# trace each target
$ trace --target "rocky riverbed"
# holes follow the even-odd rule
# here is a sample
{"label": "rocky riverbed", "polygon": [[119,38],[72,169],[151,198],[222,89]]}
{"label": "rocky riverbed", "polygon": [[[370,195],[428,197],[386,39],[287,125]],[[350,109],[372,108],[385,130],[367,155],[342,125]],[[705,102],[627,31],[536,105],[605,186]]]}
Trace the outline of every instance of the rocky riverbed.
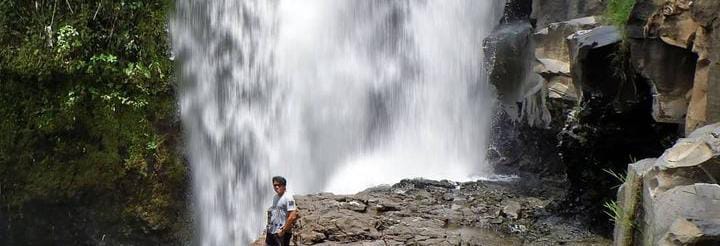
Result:
{"label": "rocky riverbed", "polygon": [[338,244],[359,245],[610,245],[610,240],[589,231],[585,225],[572,218],[558,215],[560,201],[567,196],[562,182],[529,178],[517,178],[510,181],[479,181],[462,183],[419,179],[407,179],[391,186],[374,187],[354,195],[338,195],[327,193],[295,196],[302,216],[296,226],[294,242],[300,245],[334,245]]}

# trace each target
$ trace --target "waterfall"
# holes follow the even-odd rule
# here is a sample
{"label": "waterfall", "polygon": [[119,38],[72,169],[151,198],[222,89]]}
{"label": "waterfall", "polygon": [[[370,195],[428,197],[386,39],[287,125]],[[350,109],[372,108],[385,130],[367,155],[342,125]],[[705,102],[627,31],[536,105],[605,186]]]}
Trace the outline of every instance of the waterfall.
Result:
{"label": "waterfall", "polygon": [[394,183],[403,178],[423,177],[437,179],[465,180],[491,174],[491,169],[485,162],[486,138],[494,101],[483,67],[482,41],[498,20],[504,1],[448,0],[363,1],[316,0],[312,1],[230,0],[199,1],[177,0],[175,14],[170,23],[174,55],[179,65],[179,104],[186,140],[186,152],[191,168],[198,243],[204,245],[226,245],[245,244],[258,236],[264,225],[264,210],[269,204],[272,193],[270,178],[278,174],[288,178],[288,189],[296,193],[320,192],[353,193],[374,185]]}

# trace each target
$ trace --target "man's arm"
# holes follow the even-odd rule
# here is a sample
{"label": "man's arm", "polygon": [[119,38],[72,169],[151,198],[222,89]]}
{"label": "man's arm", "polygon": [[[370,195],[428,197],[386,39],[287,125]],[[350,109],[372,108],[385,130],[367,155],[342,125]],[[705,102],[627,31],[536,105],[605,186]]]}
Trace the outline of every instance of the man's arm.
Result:
{"label": "man's arm", "polygon": [[286,222],[283,226],[278,233],[278,235],[282,237],[282,236],[290,230],[294,225],[294,224],[298,218],[297,214],[298,216],[297,210],[291,210],[293,211],[289,211],[289,212]]}

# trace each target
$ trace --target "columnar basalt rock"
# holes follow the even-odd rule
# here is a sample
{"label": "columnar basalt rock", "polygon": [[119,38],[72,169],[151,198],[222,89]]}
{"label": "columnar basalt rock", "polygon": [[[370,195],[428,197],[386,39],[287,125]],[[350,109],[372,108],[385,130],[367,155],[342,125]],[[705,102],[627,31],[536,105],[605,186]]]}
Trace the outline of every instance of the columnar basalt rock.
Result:
{"label": "columnar basalt rock", "polygon": [[637,226],[634,222],[636,218],[638,209],[641,204],[642,194],[642,188],[643,178],[652,167],[657,160],[656,158],[647,158],[628,165],[627,173],[625,181],[618,189],[617,200],[618,212],[620,212],[615,219],[616,225],[614,229],[614,241],[616,245],[633,245],[634,237],[634,232]]}
{"label": "columnar basalt rock", "polygon": [[647,79],[652,86],[653,100],[653,117],[658,122],[684,124],[689,104],[689,96],[693,86],[694,76],[696,72],[695,64],[698,57],[689,50],[669,45],[658,39],[639,39],[629,38],[630,52],[630,62],[640,75]]}
{"label": "columnar basalt rock", "polygon": [[646,159],[629,166],[626,180],[618,192],[618,203],[621,219],[615,221],[615,245],[690,245],[701,242],[713,244],[720,243],[720,208],[720,186],[717,181],[720,177],[720,123],[706,126],[696,130],[686,138],[681,139],[658,159]]}
{"label": "columnar basalt rock", "polygon": [[[506,14],[510,13],[510,17],[504,19],[502,25],[486,39],[486,56],[489,60],[490,77],[497,90],[505,111],[516,120],[524,119],[532,126],[547,128],[551,120],[550,113],[546,106],[547,102],[546,96],[550,95],[550,99],[557,99],[572,102],[578,102],[579,94],[571,76],[570,67],[571,58],[566,42],[567,36],[577,31],[589,29],[599,26],[598,16],[604,11],[605,4],[602,0],[582,1],[556,0],[513,0],[506,7]],[[532,10],[527,21],[524,14],[512,14],[529,10]],[[526,35],[528,30],[532,35]]]}
{"label": "columnar basalt rock", "polygon": [[534,67],[534,71],[542,76],[546,81],[546,86],[549,92],[548,96],[552,99],[559,99],[577,102],[579,95],[571,77],[570,65],[571,59],[567,40],[568,36],[578,31],[591,29],[599,25],[598,21],[596,17],[590,16],[567,21],[548,24],[548,26],[537,31],[533,34],[533,38],[536,44],[535,52],[535,56],[539,63]]}
{"label": "columnar basalt rock", "polygon": [[[650,87],[642,80],[638,80],[629,63],[629,55],[624,50],[622,29],[603,25],[602,8],[588,8],[570,15],[565,14],[576,10],[561,9],[570,5],[595,4],[587,1],[568,2],[564,1],[533,1],[533,16],[537,21],[531,29],[531,37],[526,46],[512,51],[517,53],[530,46],[531,70],[520,73],[506,73],[527,67],[525,62],[509,63],[518,57],[509,52],[492,57],[491,74],[505,73],[512,76],[493,76],[490,81],[497,87],[499,95],[518,95],[512,100],[501,100],[505,107],[514,107],[515,111],[524,110],[528,105],[516,102],[535,101],[537,94],[521,93],[528,87],[516,86],[524,83],[537,85],[536,80],[528,80],[531,76],[517,76],[525,72],[541,76],[541,88],[537,91],[547,98],[539,108],[547,108],[552,118],[549,124],[540,124],[546,128],[522,129],[517,137],[504,137],[518,140],[512,146],[500,141],[498,155],[508,158],[499,158],[502,165],[518,167],[527,170],[545,170],[528,166],[543,166],[556,164],[555,173],[566,172],[575,195],[582,196],[573,198],[572,206],[587,207],[598,213],[589,216],[595,222],[603,214],[595,204],[601,204],[608,196],[612,196],[610,191],[589,188],[590,184],[612,185],[615,181],[607,177],[603,169],[619,169],[629,156],[640,158],[659,155],[665,147],[661,139],[676,132],[676,126],[655,125],[650,113]],[[527,160],[527,156],[537,156],[525,150],[532,149],[540,153],[550,153],[543,156],[543,161]],[[539,142],[527,135],[543,136],[538,148],[524,147]],[[686,99],[682,111],[676,114],[681,120],[684,116],[687,102]],[[621,151],[604,152],[609,148],[617,148],[623,146]],[[501,149],[516,145],[521,147],[509,151]],[[496,34],[502,34],[503,27],[497,29]],[[524,65],[508,67],[507,64],[520,64]],[[501,129],[499,134],[512,131]],[[654,10],[649,9],[647,15],[651,15]],[[524,31],[521,36],[525,43]],[[603,225],[608,222],[597,222]]]}
{"label": "columnar basalt rock", "polygon": [[[617,45],[621,40],[621,36],[617,28],[613,26],[600,26],[592,29],[577,31],[567,37],[568,46],[570,57],[570,71],[576,91],[581,101],[585,93],[600,95],[608,98],[620,96],[626,84],[618,81],[619,79],[614,69],[610,55],[617,50]],[[598,62],[601,66],[597,66]]]}
{"label": "columnar basalt rock", "polygon": [[[715,132],[713,123],[720,121],[720,13],[720,0],[637,0],[626,26],[617,28],[605,26],[601,17],[606,1],[533,0],[530,18],[532,54],[532,72],[541,76],[548,103],[562,101],[561,110],[549,108],[565,114],[563,129],[557,129],[557,149],[573,186],[578,189],[578,200],[582,202],[602,191],[588,186],[600,177],[596,169],[621,169],[625,165],[609,151],[603,152],[598,149],[632,149],[620,154],[634,158],[657,157],[679,137],[687,135],[657,159],[646,159],[629,166],[627,180],[618,193],[618,205],[624,213],[616,222],[615,237],[617,245],[681,245],[712,242],[717,239],[716,196],[720,171],[719,153],[714,140],[720,132]],[[502,93],[524,96],[521,86],[506,86]],[[511,83],[492,79],[492,83]],[[616,146],[625,143],[633,143],[623,147]],[[506,210],[512,215],[512,205]],[[511,81],[521,85],[525,81]]]}
{"label": "columnar basalt rock", "polygon": [[[629,33],[633,38],[652,39],[657,38],[667,44],[696,53],[696,59],[692,82],[692,88],[683,96],[680,92],[684,91],[687,84],[687,79],[671,80],[667,83],[659,82],[668,85],[675,85],[674,91],[664,94],[659,90],[658,109],[662,110],[664,105],[672,105],[670,111],[676,111],[682,105],[677,101],[683,101],[682,96],[688,103],[684,121],[687,134],[701,126],[715,122],[720,121],[720,78],[720,34],[720,24],[717,20],[720,9],[720,2],[712,0],[700,0],[696,1],[680,0],[657,1],[653,0],[640,0],[633,11],[635,21],[629,22],[631,26],[635,25]],[[668,116],[668,122],[677,121],[679,112],[675,112]],[[642,36],[638,35],[640,29],[638,25],[642,25]],[[681,71],[686,66],[681,64]],[[645,20],[644,24],[637,20]],[[663,111],[655,114],[662,115]]]}

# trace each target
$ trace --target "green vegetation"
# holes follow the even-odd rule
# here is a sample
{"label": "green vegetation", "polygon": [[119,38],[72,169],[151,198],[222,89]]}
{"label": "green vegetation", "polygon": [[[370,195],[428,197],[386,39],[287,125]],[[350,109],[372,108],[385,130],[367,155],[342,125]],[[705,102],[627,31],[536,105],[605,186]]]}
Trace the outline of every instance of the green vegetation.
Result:
{"label": "green vegetation", "polygon": [[110,199],[121,208],[119,215],[141,223],[146,230],[163,230],[175,224],[177,210],[184,210],[185,166],[175,149],[179,128],[175,113],[173,62],[169,58],[169,43],[166,31],[166,15],[171,4],[169,0],[152,1],[132,0],[59,1],[55,0],[20,1],[0,0],[0,110],[0,205],[12,215],[26,204],[38,201],[61,204],[79,197],[100,200],[94,194],[102,194],[103,199]]}
{"label": "green vegetation", "polygon": [[607,3],[606,10],[604,14],[605,19],[611,24],[622,28],[624,27],[630,16],[632,10],[637,0],[609,0]]}
{"label": "green vegetation", "polygon": [[623,212],[622,213],[622,208],[613,200],[606,202],[602,205],[606,210],[603,212],[610,217],[612,221],[617,222],[622,220]]}
{"label": "green vegetation", "polygon": [[633,220],[634,220],[634,215],[629,213],[622,208],[616,201],[610,201],[603,204],[605,209],[604,213],[609,216],[614,223],[621,228],[624,238],[621,239],[621,241],[627,243],[622,245],[632,245],[632,233],[635,228]]}
{"label": "green vegetation", "polygon": [[610,217],[613,222],[618,223],[633,223],[626,219],[626,217],[622,207],[619,206],[615,200],[604,203],[603,206],[606,210],[603,212]]}

